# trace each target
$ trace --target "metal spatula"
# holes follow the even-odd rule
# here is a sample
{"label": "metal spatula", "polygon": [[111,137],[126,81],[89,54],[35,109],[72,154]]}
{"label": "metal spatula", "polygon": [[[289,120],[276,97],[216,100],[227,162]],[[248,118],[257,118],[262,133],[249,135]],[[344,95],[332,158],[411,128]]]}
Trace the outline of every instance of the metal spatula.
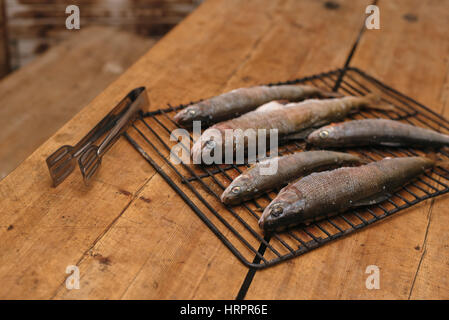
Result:
{"label": "metal spatula", "polygon": [[91,178],[95,173],[100,165],[103,156],[129,127],[137,116],[139,111],[148,106],[149,102],[145,87],[140,87],[130,92],[125,99],[129,102],[127,108],[116,122],[114,126],[99,146],[93,145],[88,146],[78,159],[79,166],[85,183],[87,186]]}
{"label": "metal spatula", "polygon": [[53,187],[57,186],[65,180],[73,171],[76,165],[76,160],[88,147],[94,143],[113,127],[117,121],[129,107],[131,101],[127,96],[113,109],[92,129],[74,146],[66,145],[60,147],[46,159],[46,161],[53,183]]}

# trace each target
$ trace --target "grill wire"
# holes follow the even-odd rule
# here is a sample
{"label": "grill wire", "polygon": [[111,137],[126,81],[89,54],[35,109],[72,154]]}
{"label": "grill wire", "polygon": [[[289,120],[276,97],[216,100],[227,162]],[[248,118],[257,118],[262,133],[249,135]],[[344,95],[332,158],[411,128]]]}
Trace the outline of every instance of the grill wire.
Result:
{"label": "grill wire", "polygon": [[[260,230],[257,223],[262,211],[275,196],[277,190],[268,193],[254,200],[246,202],[238,206],[227,206],[221,203],[219,197],[232,180],[245,170],[248,165],[225,164],[208,166],[189,164],[172,164],[170,157],[178,157],[170,150],[174,145],[182,142],[170,133],[179,127],[172,119],[176,112],[188,105],[173,106],[143,114],[132,126],[125,135],[129,142],[181,197],[218,238],[223,242],[242,263],[251,268],[261,269],[301,255],[334,240],[342,237],[388,217],[425,200],[449,192],[449,172],[441,167],[437,167],[408,184],[382,203],[347,212],[312,223],[287,230],[281,233],[265,234]],[[345,68],[290,81],[268,84],[310,84],[330,91],[337,85],[338,91],[346,95],[363,95],[373,92],[379,94],[384,101],[396,107],[394,111],[384,112],[365,110],[352,115],[347,119],[380,118],[389,118],[449,134],[449,122],[421,104],[389,87],[356,68]],[[437,152],[438,158],[447,161],[449,157],[447,147],[436,150],[419,150],[402,148],[366,147],[341,149],[342,151],[361,155],[372,162],[387,157],[425,155],[429,152]],[[278,154],[282,155],[305,150],[305,143],[294,141],[279,147]],[[187,152],[191,146],[181,144]],[[189,142],[193,145],[192,135]]]}

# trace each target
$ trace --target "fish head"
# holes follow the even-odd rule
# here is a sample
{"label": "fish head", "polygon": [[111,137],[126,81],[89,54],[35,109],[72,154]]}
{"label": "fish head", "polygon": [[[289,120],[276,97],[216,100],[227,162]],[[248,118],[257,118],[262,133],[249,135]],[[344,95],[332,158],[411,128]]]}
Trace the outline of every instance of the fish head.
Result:
{"label": "fish head", "polygon": [[328,140],[329,141],[334,138],[335,132],[335,131],[332,125],[329,125],[316,130],[309,134],[307,138],[307,142],[314,145],[326,145]]}
{"label": "fish head", "polygon": [[253,181],[251,181],[251,178],[245,175],[241,175],[232,181],[232,182],[224,191],[221,196],[221,201],[226,204],[237,204],[252,197],[257,191],[253,185]]}
{"label": "fish head", "polygon": [[194,120],[201,120],[203,119],[202,112],[201,108],[197,105],[194,104],[180,111],[174,116],[174,120],[180,125],[187,126],[191,126]]}
{"label": "fish head", "polygon": [[[214,162],[205,160],[212,158],[219,161],[222,159],[221,155],[223,146],[222,141],[222,137],[221,132],[217,129],[211,127],[203,132],[201,136],[194,144],[191,151],[192,156],[194,163],[202,163],[211,164]],[[216,164],[220,164],[222,162],[216,163]]]}
{"label": "fish head", "polygon": [[305,200],[299,197],[298,193],[288,187],[282,189],[278,196],[265,208],[259,222],[259,227],[267,231],[275,231],[298,223],[301,219],[300,217],[305,208]]}

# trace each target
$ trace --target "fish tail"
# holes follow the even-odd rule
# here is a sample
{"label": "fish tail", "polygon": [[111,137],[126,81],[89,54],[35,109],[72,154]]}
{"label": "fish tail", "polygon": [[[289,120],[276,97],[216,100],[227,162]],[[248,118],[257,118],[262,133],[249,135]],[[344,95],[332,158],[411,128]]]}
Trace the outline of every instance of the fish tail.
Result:
{"label": "fish tail", "polygon": [[442,160],[437,156],[439,155],[435,152],[431,151],[432,152],[427,152],[426,154],[426,158],[427,158],[435,162],[436,163]]}
{"label": "fish tail", "polygon": [[444,169],[449,170],[449,160],[444,160],[439,158],[438,154],[435,152],[428,152],[426,155],[426,157],[434,162],[434,167],[440,167]]}
{"label": "fish tail", "polygon": [[444,160],[439,157],[437,152],[433,151],[428,151],[426,154],[426,158],[432,161],[434,167],[439,167],[444,169],[449,170],[449,160]]}
{"label": "fish tail", "polygon": [[446,170],[449,170],[449,160],[438,160],[436,161],[435,162],[435,166],[440,167]]}
{"label": "fish tail", "polygon": [[362,98],[365,100],[364,103],[363,107],[370,109],[385,111],[394,111],[396,108],[392,105],[383,101],[382,100],[381,96],[378,95],[373,93],[371,93],[366,95]]}

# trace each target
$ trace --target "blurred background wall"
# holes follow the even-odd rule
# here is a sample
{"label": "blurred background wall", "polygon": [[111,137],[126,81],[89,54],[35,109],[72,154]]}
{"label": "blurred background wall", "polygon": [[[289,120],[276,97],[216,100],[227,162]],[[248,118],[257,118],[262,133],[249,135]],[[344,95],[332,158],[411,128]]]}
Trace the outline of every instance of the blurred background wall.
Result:
{"label": "blurred background wall", "polygon": [[8,42],[6,37],[7,33],[6,26],[5,5],[4,0],[0,0],[0,78],[4,77],[3,76],[9,72],[10,68],[9,55],[8,46]]}
{"label": "blurred background wall", "polygon": [[80,9],[81,28],[93,25],[113,26],[125,31],[132,32],[143,36],[156,38],[161,37],[198,6],[203,0],[69,0],[0,0],[1,4],[0,27],[0,76],[4,75],[9,70],[14,70],[23,66],[48,49],[73,35],[73,31],[65,29],[65,21],[68,15],[64,9],[69,5],[78,5]]}

